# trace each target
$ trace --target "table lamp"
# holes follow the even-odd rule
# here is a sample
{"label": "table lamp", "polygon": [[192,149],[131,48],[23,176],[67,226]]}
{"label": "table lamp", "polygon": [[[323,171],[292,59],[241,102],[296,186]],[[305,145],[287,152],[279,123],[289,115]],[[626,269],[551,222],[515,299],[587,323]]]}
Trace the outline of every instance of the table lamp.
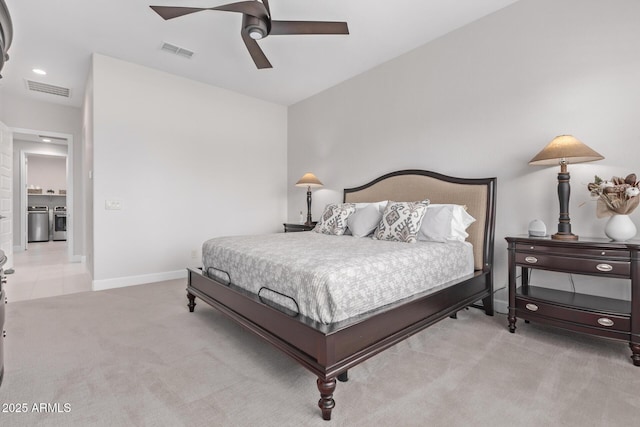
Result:
{"label": "table lamp", "polygon": [[311,204],[312,204],[311,187],[322,187],[323,185],[315,175],[311,173],[306,173],[297,181],[295,185],[302,187],[307,186],[307,205],[308,209],[307,218],[305,225],[310,226],[312,225]]}
{"label": "table lamp", "polygon": [[572,233],[569,215],[570,181],[570,175],[567,169],[567,164],[588,162],[605,159],[604,157],[571,135],[561,135],[556,137],[535,156],[529,163],[529,165],[549,166],[559,164],[561,169],[558,175],[558,193],[560,209],[558,232],[550,237],[553,239],[558,240],[577,240],[578,236]]}

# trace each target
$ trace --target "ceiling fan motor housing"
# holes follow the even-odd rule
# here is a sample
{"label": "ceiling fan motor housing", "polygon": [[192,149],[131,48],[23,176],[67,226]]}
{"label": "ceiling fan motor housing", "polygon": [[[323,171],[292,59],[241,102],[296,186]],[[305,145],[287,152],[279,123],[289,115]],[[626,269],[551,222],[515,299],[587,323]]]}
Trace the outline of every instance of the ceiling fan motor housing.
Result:
{"label": "ceiling fan motor housing", "polygon": [[268,35],[269,29],[266,21],[264,21],[256,17],[244,14],[243,17],[243,26],[244,30],[248,33],[250,37],[256,40],[262,39]]}

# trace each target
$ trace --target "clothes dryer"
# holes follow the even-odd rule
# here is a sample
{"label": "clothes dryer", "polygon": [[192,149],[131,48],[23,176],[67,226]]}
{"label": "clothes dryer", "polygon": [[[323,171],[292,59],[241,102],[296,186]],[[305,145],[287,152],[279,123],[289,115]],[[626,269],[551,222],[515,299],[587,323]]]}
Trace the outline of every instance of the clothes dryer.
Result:
{"label": "clothes dryer", "polygon": [[52,237],[54,241],[63,241],[67,239],[67,213],[66,206],[55,206],[53,214],[53,232]]}

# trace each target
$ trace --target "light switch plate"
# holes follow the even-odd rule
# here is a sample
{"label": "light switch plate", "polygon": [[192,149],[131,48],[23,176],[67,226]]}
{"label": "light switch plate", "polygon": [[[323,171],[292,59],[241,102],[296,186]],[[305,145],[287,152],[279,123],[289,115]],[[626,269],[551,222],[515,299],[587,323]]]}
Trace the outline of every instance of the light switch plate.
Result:
{"label": "light switch plate", "polygon": [[108,210],[121,210],[122,208],[122,202],[119,200],[106,200],[105,203],[105,209]]}

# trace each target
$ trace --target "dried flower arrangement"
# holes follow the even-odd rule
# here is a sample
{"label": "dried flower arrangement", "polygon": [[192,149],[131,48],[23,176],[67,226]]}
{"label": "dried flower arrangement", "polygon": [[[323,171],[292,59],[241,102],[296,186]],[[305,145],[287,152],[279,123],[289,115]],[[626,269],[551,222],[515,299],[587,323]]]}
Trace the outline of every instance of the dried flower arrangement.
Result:
{"label": "dried flower arrangement", "polygon": [[597,197],[597,205],[596,214],[598,218],[601,218],[618,214],[630,214],[640,204],[640,185],[635,174],[629,174],[626,178],[614,177],[609,181],[603,180],[596,175],[593,183],[588,183],[588,189],[593,197]]}

